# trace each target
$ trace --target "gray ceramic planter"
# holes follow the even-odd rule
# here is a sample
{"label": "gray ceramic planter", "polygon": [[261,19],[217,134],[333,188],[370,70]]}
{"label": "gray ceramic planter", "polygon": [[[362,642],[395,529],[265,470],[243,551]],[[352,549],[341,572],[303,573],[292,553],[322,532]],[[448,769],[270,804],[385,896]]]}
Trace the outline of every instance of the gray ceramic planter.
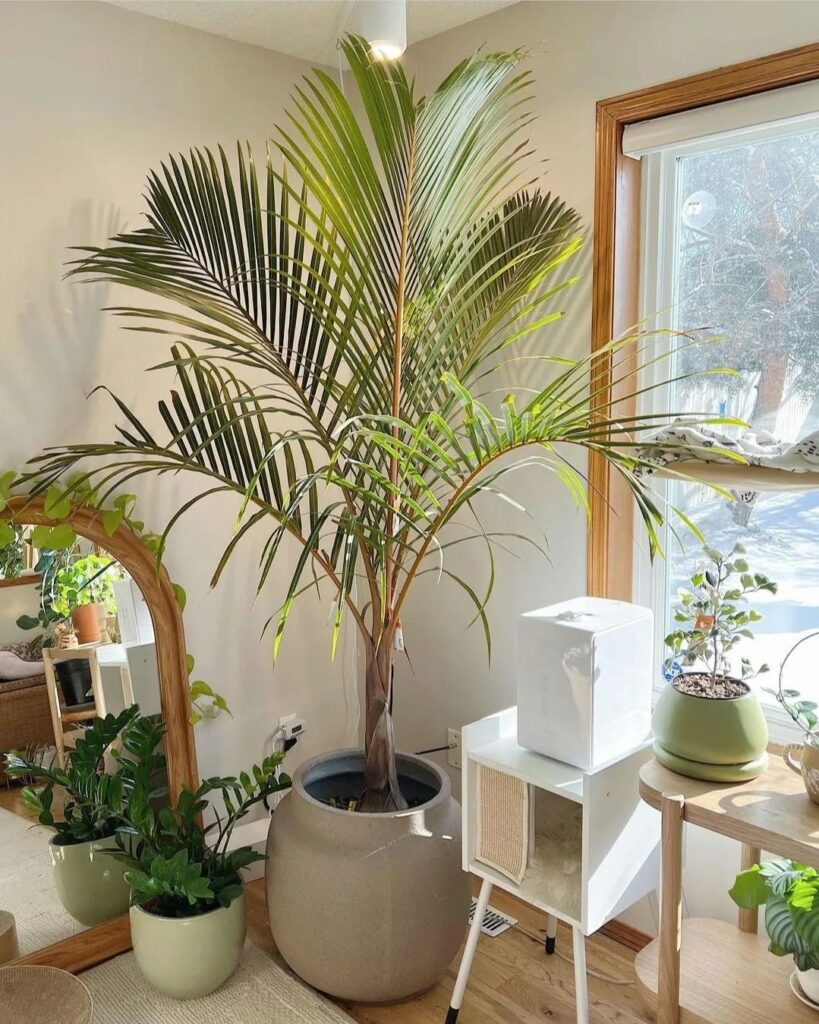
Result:
{"label": "gray ceramic planter", "polygon": [[124,878],[125,867],[121,862],[107,854],[105,850],[117,847],[115,837],[102,840],[68,845],[58,844],[52,839],[49,846],[56,890],[61,903],[67,912],[81,924],[90,927],[128,912],[130,890]]}
{"label": "gray ceramic planter", "polygon": [[359,1002],[389,1002],[408,998],[431,987],[443,976],[457,952],[467,927],[470,888],[468,876],[461,869],[461,820],[459,804],[452,798],[449,776],[434,763],[413,755],[398,755],[399,776],[427,785],[436,794],[424,804],[410,810],[385,814],[353,813],[330,807],[311,796],[308,790],[323,778],[362,771],[364,754],[357,749],[330,753],[306,762],[295,773],[292,789],[273,814],[268,839],[266,877],[268,915],[275,944],[291,968],[313,987],[341,999]]}
{"label": "gray ceramic planter", "polygon": [[245,898],[243,894],[227,907],[189,918],[168,918],[155,915],[135,906],[130,909],[131,936],[135,958],[142,973],[151,986],[162,994],[181,1000],[203,997],[214,991],[228,979],[237,967],[246,936],[246,913]]}

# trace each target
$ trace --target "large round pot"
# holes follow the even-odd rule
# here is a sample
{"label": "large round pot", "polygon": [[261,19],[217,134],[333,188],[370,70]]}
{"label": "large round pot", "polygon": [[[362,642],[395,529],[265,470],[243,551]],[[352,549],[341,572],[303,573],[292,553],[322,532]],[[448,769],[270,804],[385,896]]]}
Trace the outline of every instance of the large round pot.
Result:
{"label": "large round pot", "polygon": [[767,766],[768,727],[759,701],[748,685],[741,682],[744,692],[739,696],[728,698],[703,697],[681,692],[675,685],[683,676],[679,676],[663,689],[655,707],[652,722],[655,755],[659,761],[674,771],[690,777],[715,781],[745,781],[757,777]]}
{"label": "large round pot", "polygon": [[228,979],[237,967],[246,936],[246,916],[245,897],[243,893],[228,906],[187,918],[172,918],[159,916],[137,906],[130,908],[131,937],[136,962],[149,984],[159,992],[172,998],[183,1000],[203,997],[214,991]]}
{"label": "large round pot", "polygon": [[408,998],[433,986],[444,974],[456,954],[467,927],[470,892],[468,875],[461,870],[461,815],[447,774],[430,760],[399,753],[397,763],[402,790],[409,799],[412,790],[425,801],[407,810],[382,814],[351,812],[327,805],[315,797],[363,789],[364,754],[359,750],[342,750],[311,759],[296,771],[290,793],[283,799],[272,818],[267,845],[266,889],[270,924],[275,944],[290,967],[310,985],[335,997],[356,1002],[389,1002]]}
{"label": "large round pot", "polygon": [[72,622],[77,632],[79,644],[98,643],[101,639],[100,622],[101,608],[104,612],[105,606],[99,603],[77,605],[71,612]]}
{"label": "large round pot", "polygon": [[58,843],[55,836],[49,846],[56,890],[63,907],[73,918],[85,926],[90,927],[127,912],[129,904],[130,890],[124,878],[125,865],[104,851],[116,847],[116,841],[114,837],[75,844]]}

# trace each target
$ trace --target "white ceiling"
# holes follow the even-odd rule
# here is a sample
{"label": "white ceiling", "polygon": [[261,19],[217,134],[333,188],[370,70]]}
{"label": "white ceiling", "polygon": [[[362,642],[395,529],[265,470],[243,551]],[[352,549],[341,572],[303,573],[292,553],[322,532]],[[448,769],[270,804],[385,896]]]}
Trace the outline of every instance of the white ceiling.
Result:
{"label": "white ceiling", "polygon": [[[336,39],[345,31],[355,0],[111,0],[115,5],[242,42],[256,45],[306,60],[329,64],[336,62]],[[512,4],[517,0],[407,0],[407,30],[408,44],[442,33]]]}

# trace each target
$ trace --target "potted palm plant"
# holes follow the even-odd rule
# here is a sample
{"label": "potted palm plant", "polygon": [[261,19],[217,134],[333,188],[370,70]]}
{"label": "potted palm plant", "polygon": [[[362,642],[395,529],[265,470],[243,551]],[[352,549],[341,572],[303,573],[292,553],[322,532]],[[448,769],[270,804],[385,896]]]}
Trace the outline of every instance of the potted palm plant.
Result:
{"label": "potted palm plant", "polygon": [[[246,935],[246,912],[241,870],[264,856],[247,847],[229,850],[235,825],[259,802],[290,787],[290,778],[278,770],[284,755],[276,752],[247,773],[234,777],[206,779],[195,791],[184,787],[175,804],[155,811],[144,781],[136,788],[119,829],[119,858],[127,869],[124,877],[131,888],[131,935],[136,962],[149,983],[163,994],[179,999],[199,998],[217,989],[235,971]],[[211,811],[209,824],[202,824],[214,792],[221,796],[222,810]]]}
{"label": "potted palm plant", "polygon": [[736,544],[727,555],[706,545],[704,563],[690,576],[690,587],[681,589],[675,615],[676,627],[664,640],[671,653],[665,665],[671,678],[656,704],[652,724],[656,757],[669,768],[687,776],[718,781],[743,781],[757,777],[767,764],[768,728],[759,700],[748,684],[753,677],[769,670],[766,663],[755,669],[747,657],[739,658],[739,679],[731,674],[732,653],[741,641],[754,639],[751,626],[762,619],[761,613],[749,605],[751,597],[762,592],[776,593],[777,584],[761,573],[750,571],[742,544]]}
{"label": "potted palm plant", "polygon": [[[165,757],[158,750],[165,729],[157,719],[140,719],[137,705],[118,714],[95,720],[78,740],[65,769],[43,763],[42,756],[6,755],[6,774],[32,782],[21,793],[28,808],[36,814],[39,823],[54,830],[49,845],[56,889],[63,907],[76,920],[89,927],[128,911],[129,887],[124,877],[124,867],[110,854],[117,846],[117,833],[135,788],[157,800],[165,791],[156,779],[164,773]],[[61,817],[56,817],[55,790],[62,802]],[[113,771],[104,770],[106,756],[113,761]]]}
{"label": "potted palm plant", "polygon": [[[286,541],[300,550],[274,625],[276,653],[298,596],[328,584],[334,599],[329,645],[333,653],[345,615],[354,621],[365,663],[364,749],[333,752],[302,766],[270,829],[268,873],[270,923],[279,949],[296,972],[320,989],[351,1000],[394,1000],[431,986],[445,971],[463,938],[470,891],[461,867],[459,810],[451,796],[449,777],[431,761],[396,752],[392,713],[395,659],[404,647],[401,618],[417,578],[430,571],[458,584],[488,638],[485,594],[451,567],[440,535],[463,517],[468,523],[456,539],[484,544],[492,561],[501,537],[481,527],[481,496],[501,493],[504,474],[526,465],[545,469],[584,505],[584,478],[565,453],[570,448],[606,459],[634,492],[654,550],[662,517],[639,474],[638,435],[657,426],[657,418],[616,414],[605,399],[608,361],[642,336],[621,337],[587,360],[545,355],[541,334],[563,315],[556,300],[576,280],[564,271],[583,243],[577,213],[534,185],[539,173],[520,139],[530,121],[523,53],[480,53],[465,60],[428,96],[420,96],[400,65],[373,60],[365,41],[351,36],[342,43],[357,95],[353,101],[320,69],[295,88],[292,110],[258,168],[248,147],[239,144],[234,162],[222,149],[172,157],[148,178],[146,224],[100,248],[85,248],[72,273],[145,292],[154,300],[118,309],[136,329],[175,339],[164,367],[174,370],[176,385],[158,407],[159,424],[147,423],[117,398],[124,420],[116,441],[58,448],[37,459],[31,482],[46,489],[82,463],[77,485],[103,498],[126,479],[144,473],[191,472],[203,486],[167,526],[214,492],[237,496],[238,522],[212,577],[215,585],[237,545],[254,533],[262,543],[258,589],[265,587]],[[518,381],[497,402],[490,381],[510,376]]]}

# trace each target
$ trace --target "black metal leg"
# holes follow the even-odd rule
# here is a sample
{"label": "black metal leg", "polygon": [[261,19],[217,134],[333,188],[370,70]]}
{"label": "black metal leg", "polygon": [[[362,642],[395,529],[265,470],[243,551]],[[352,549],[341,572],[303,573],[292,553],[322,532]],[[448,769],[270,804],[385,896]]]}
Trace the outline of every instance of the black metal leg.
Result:
{"label": "black metal leg", "polygon": [[459,1009],[450,1006],[447,1013],[445,1024],[456,1024],[459,1012]]}

